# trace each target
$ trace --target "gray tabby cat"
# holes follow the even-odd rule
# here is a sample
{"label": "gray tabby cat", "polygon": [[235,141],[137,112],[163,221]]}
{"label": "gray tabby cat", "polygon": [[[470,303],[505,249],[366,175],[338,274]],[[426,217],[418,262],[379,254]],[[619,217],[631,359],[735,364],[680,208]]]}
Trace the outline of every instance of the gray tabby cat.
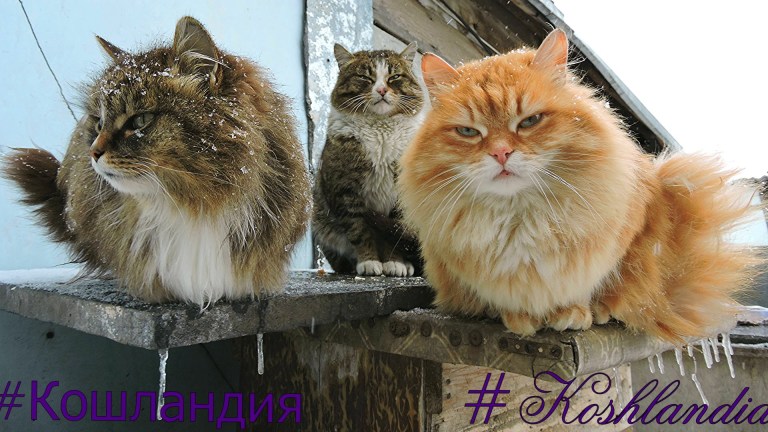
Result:
{"label": "gray tabby cat", "polygon": [[417,239],[402,230],[395,186],[399,159],[420,124],[423,101],[422,92],[411,67],[416,51],[416,43],[411,43],[400,54],[387,50],[350,52],[337,43],[333,49],[340,71],[331,99],[332,108],[329,119],[326,143],[322,153],[314,190],[313,235],[335,272],[365,275],[411,276],[421,271]]}
{"label": "gray tabby cat", "polygon": [[96,37],[112,60],[106,70],[84,88],[83,100],[86,114],[75,128],[63,162],[41,149],[16,149],[5,157],[4,175],[17,183],[24,194],[23,202],[36,207],[36,214],[54,241],[67,243],[75,260],[84,263],[86,273],[115,275],[130,293],[152,302],[177,299],[202,305],[223,298],[239,298],[282,289],[293,245],[304,234],[309,213],[309,182],[288,101],[274,89],[264,71],[248,60],[220,51],[200,22],[186,16],[177,23],[173,44],[133,54]]}

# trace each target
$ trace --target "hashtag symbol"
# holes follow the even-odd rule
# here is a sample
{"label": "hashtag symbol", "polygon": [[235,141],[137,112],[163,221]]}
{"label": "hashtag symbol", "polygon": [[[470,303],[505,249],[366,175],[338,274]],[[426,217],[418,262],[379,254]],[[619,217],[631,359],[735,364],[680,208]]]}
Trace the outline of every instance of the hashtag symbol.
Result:
{"label": "hashtag symbol", "polygon": [[10,393],[11,381],[8,381],[6,385],[3,393],[0,393],[0,414],[4,408],[8,408],[7,409],[4,419],[8,420],[10,414],[12,409],[16,407],[22,407],[21,403],[15,403],[17,398],[26,396],[24,394],[18,393],[22,382],[16,382],[15,390]]}
{"label": "hashtag symbol", "polygon": [[[479,390],[468,390],[468,394],[480,394],[476,403],[466,403],[464,407],[475,407],[471,421],[471,425],[475,423],[479,410],[483,407],[487,408],[484,424],[489,424],[493,409],[497,407],[505,407],[506,403],[496,401],[499,394],[506,394],[510,393],[510,390],[502,390],[501,386],[504,379],[505,373],[502,371],[496,385],[496,388],[492,390],[488,388],[492,373],[487,373],[483,387]],[[488,403],[484,402],[485,395],[489,393],[492,395],[491,402]]]}

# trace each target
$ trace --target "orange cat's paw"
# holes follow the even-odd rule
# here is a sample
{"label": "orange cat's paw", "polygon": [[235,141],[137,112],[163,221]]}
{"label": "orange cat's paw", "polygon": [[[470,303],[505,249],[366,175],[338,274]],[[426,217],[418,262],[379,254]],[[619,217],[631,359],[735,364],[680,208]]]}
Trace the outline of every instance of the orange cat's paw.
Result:
{"label": "orange cat's paw", "polygon": [[593,322],[598,325],[607,323],[611,318],[610,310],[607,305],[601,302],[597,301],[592,304]]}
{"label": "orange cat's paw", "polygon": [[532,317],[527,314],[522,313],[502,312],[500,315],[503,323],[507,329],[511,332],[521,336],[530,336],[536,333],[536,331],[543,327],[543,322],[539,319]]}
{"label": "orange cat's paw", "polygon": [[567,329],[582,330],[588,329],[592,325],[593,321],[592,313],[588,307],[580,305],[574,305],[569,307],[561,308],[547,317],[547,325],[555,330],[562,331]]}

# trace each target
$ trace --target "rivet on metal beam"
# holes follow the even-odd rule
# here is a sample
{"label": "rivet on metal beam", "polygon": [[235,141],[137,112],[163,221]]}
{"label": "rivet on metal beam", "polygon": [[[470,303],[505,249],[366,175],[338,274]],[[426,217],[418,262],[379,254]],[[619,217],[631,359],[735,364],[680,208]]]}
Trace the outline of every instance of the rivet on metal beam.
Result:
{"label": "rivet on metal beam", "polygon": [[484,341],[484,339],[480,331],[476,330],[472,330],[469,334],[469,341],[471,345],[476,347],[481,345]]}
{"label": "rivet on metal beam", "polygon": [[421,324],[420,328],[420,332],[422,336],[427,337],[431,336],[432,332],[432,327],[430,323],[425,321]]}
{"label": "rivet on metal beam", "polygon": [[461,345],[462,341],[462,336],[460,332],[456,330],[454,330],[449,333],[449,341],[453,346],[457,346]]}
{"label": "rivet on metal beam", "polygon": [[392,320],[389,324],[389,329],[392,334],[396,337],[404,337],[410,333],[410,328],[408,324],[404,322],[396,320]]}

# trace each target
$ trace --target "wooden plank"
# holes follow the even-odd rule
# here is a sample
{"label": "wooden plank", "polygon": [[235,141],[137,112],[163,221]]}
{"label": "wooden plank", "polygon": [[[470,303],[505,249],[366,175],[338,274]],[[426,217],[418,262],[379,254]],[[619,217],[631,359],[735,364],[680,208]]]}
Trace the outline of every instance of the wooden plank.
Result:
{"label": "wooden plank", "polygon": [[441,56],[451,63],[456,64],[482,58],[485,54],[478,45],[471,41],[460,31],[446,23],[442,16],[426,8],[416,0],[373,0],[374,23],[378,26],[405,43],[416,40],[422,52],[433,52]]}
{"label": "wooden plank", "polygon": [[254,337],[242,340],[242,360],[241,387],[243,392],[258,395],[273,394],[275,398],[290,393],[301,395],[301,422],[297,424],[292,421],[278,423],[275,417],[271,423],[263,416],[249,427],[254,431],[400,431],[406,432],[423,430],[431,423],[432,415],[440,410],[441,388],[441,364],[412,358],[324,342],[289,333],[264,335],[264,376],[257,373],[258,356]]}
{"label": "wooden plank", "polygon": [[[507,373],[501,378],[502,371],[489,368],[461,365],[443,364],[442,380],[443,411],[432,417],[432,431],[476,432],[499,431],[513,432],[535,430],[546,432],[588,431],[608,432],[625,430],[629,425],[625,422],[603,426],[597,424],[596,419],[581,426],[578,421],[568,425],[563,422],[564,402],[557,404],[557,408],[546,420],[542,420],[565,387],[561,383],[539,380],[525,376]],[[614,408],[632,398],[631,370],[628,363],[617,367],[608,369],[593,377],[576,378],[566,392],[569,397],[566,419],[571,420],[590,404],[596,404],[602,408],[613,402]],[[484,423],[487,408],[479,409],[474,424],[470,424],[474,409],[464,404],[478,402],[478,394],[470,394],[468,390],[478,390],[483,387],[487,374],[491,374],[487,389],[509,390],[509,393],[499,395],[497,402],[505,405],[494,409],[488,423]],[[525,408],[537,403],[545,405],[542,414],[521,416]],[[604,391],[601,395],[591,390],[593,382],[597,391]],[[488,403],[492,400],[489,393],[482,402]],[[579,391],[575,391],[583,382],[587,382]]]}
{"label": "wooden plank", "polygon": [[115,281],[89,280],[67,283],[73,273],[64,271],[59,278],[35,282],[33,272],[26,283],[4,283],[0,272],[0,309],[23,316],[66,326],[77,330],[111,339],[124,344],[148,349],[169,348],[261,333],[289,330],[305,326],[386,315],[396,310],[428,306],[434,294],[423,278],[401,278],[337,276],[333,275],[318,276],[313,272],[292,272],[283,293],[252,300],[220,301],[204,309],[196,305],[178,303],[148,304],[125,293]]}

